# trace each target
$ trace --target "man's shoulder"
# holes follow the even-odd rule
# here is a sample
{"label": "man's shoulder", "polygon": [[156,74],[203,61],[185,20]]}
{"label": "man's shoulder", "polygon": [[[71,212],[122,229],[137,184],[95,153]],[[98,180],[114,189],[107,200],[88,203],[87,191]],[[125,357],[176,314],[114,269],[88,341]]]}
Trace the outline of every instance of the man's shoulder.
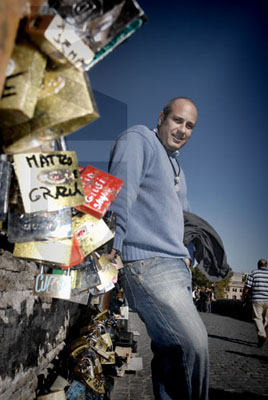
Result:
{"label": "man's shoulder", "polygon": [[256,269],[251,272],[251,276],[262,277],[266,277],[266,275],[268,279],[268,268],[259,268],[257,269]]}
{"label": "man's shoulder", "polygon": [[118,139],[125,137],[131,137],[131,136],[144,138],[150,141],[154,140],[155,136],[153,130],[144,125],[135,125],[122,132],[118,137]]}

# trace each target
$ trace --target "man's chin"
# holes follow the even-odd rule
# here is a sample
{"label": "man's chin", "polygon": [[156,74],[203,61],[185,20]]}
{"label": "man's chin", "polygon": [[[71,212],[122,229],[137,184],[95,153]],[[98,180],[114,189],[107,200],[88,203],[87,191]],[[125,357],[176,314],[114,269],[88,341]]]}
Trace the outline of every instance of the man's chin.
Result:
{"label": "man's chin", "polygon": [[171,151],[176,151],[181,149],[185,144],[186,143],[182,142],[178,144],[173,144],[173,150]]}

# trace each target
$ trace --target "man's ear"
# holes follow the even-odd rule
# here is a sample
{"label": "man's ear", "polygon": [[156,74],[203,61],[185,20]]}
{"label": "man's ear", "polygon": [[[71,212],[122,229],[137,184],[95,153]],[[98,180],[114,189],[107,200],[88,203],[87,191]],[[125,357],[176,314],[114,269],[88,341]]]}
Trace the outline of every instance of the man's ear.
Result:
{"label": "man's ear", "polygon": [[160,126],[162,124],[163,120],[163,111],[160,111],[158,118],[158,125]]}

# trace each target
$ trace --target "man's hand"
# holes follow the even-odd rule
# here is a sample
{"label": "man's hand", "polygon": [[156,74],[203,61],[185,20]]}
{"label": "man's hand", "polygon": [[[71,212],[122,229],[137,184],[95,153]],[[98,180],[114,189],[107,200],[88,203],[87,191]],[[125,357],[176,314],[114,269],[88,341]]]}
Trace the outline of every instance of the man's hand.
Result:
{"label": "man's hand", "polygon": [[184,260],[188,268],[190,269],[191,264],[191,260],[188,258],[184,258]]}
{"label": "man's hand", "polygon": [[115,265],[117,269],[121,269],[124,266],[120,257],[118,254],[118,251],[116,249],[112,249],[111,253],[108,253],[104,254],[104,255],[108,261]]}
{"label": "man's hand", "polygon": [[111,261],[115,260],[116,256],[116,251],[117,253],[116,249],[111,249],[113,250],[109,253],[106,253],[105,256],[107,259],[107,260],[111,262]]}
{"label": "man's hand", "polygon": [[247,299],[247,294],[249,291],[249,287],[245,286],[244,286],[241,300],[242,300],[243,303],[246,303]]}

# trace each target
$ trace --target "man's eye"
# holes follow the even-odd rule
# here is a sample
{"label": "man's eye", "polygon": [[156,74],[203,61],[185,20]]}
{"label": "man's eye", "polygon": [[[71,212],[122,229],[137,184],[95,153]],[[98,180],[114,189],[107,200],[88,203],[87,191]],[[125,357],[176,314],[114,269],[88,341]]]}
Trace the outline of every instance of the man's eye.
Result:
{"label": "man's eye", "polygon": [[173,120],[177,123],[182,123],[183,121],[183,119],[181,118],[176,118]]}
{"label": "man's eye", "polygon": [[192,124],[186,124],[186,126],[187,128],[192,130],[194,127],[194,125]]}

